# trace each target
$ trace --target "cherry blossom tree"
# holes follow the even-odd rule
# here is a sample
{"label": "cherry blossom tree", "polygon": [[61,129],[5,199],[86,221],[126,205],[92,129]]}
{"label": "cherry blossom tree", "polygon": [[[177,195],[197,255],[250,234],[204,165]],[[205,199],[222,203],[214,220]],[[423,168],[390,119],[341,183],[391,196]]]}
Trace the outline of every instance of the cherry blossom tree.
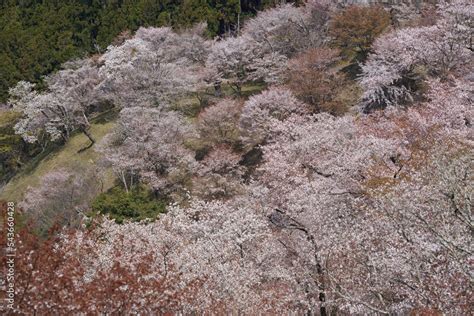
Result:
{"label": "cherry blossom tree", "polygon": [[110,46],[107,51],[100,59],[103,64],[100,70],[105,79],[101,86],[101,90],[120,107],[146,106],[162,106],[167,107],[179,97],[191,93],[194,89],[198,79],[197,71],[203,64],[209,49],[209,44],[199,34],[198,30],[191,31],[180,34],[175,33],[169,28],[140,28],[132,39],[127,40],[121,46]]}
{"label": "cherry blossom tree", "polygon": [[242,113],[240,117],[240,125],[241,139],[245,146],[252,147],[259,144],[263,144],[270,135],[272,124],[276,121],[283,121],[292,114],[302,114],[309,113],[308,106],[297,100],[290,90],[280,87],[271,87],[260,94],[252,96],[245,102],[242,109]]}
{"label": "cherry blossom tree", "polygon": [[203,64],[205,63],[212,42],[204,40],[203,35],[207,27],[205,23],[195,24],[193,28],[185,30],[179,33],[174,32],[171,28],[167,27],[157,28],[151,27],[138,29],[134,37],[136,39],[140,39],[148,43],[153,51],[155,51],[163,62],[173,62],[182,65],[192,66],[194,63]]}
{"label": "cherry blossom tree", "polygon": [[34,223],[34,227],[39,233],[44,235],[50,228],[56,225],[71,227],[79,227],[87,212],[90,203],[100,189],[100,172],[90,171],[79,172],[80,168],[76,168],[77,174],[71,172],[64,169],[56,170],[45,175],[37,186],[30,186],[27,191],[23,200],[19,205],[26,213],[29,219]]}
{"label": "cherry blossom tree", "polygon": [[442,16],[434,26],[407,28],[391,32],[375,41],[373,49],[374,53],[370,55],[366,63],[362,68],[361,84],[364,88],[363,101],[364,106],[369,109],[373,107],[396,104],[408,100],[413,100],[416,90],[420,90],[420,83],[426,76],[445,77],[449,74],[463,75],[463,66],[469,64],[472,59],[472,21],[467,17],[472,10],[472,4],[461,1],[456,1],[440,7],[438,11]]}
{"label": "cherry blossom tree", "polygon": [[243,35],[238,37],[230,37],[224,40],[215,42],[211,49],[206,65],[209,69],[213,70],[214,76],[214,81],[221,82],[226,80],[239,96],[241,93],[242,85],[247,82],[258,81],[264,81],[270,83],[281,81],[281,75],[285,65],[286,59],[284,56],[274,52],[268,52],[262,44],[257,42],[248,36]]}
{"label": "cherry blossom tree", "polygon": [[97,67],[92,60],[80,60],[65,64],[65,69],[51,75],[45,79],[48,89],[44,92],[35,92],[32,84],[21,82],[10,91],[11,95],[10,102],[14,109],[23,113],[25,117],[19,121],[15,128],[17,133],[23,136],[25,141],[33,143],[39,141],[45,133],[51,141],[61,140],[67,141],[73,131],[80,130],[90,139],[91,145],[96,142],[88,131],[90,125],[89,118],[92,112],[91,107],[96,103],[97,95],[97,86],[101,80]]}
{"label": "cherry blossom tree", "polygon": [[119,47],[112,47],[100,58],[104,65],[101,69],[101,73],[105,79],[100,88],[102,92],[116,104],[121,107],[146,106],[169,106],[169,102],[178,96],[183,94],[186,90],[191,89],[193,79],[186,70],[173,63],[162,62],[157,52],[153,51],[149,44],[143,40],[138,38],[134,38],[127,41]]}
{"label": "cherry blossom tree", "polygon": [[398,296],[405,297],[406,305],[427,307],[439,311],[447,311],[462,315],[464,309],[471,304],[469,280],[473,278],[469,262],[472,258],[472,190],[466,189],[472,186],[472,177],[469,165],[472,158],[470,147],[448,139],[439,139],[432,142],[430,147],[417,155],[413,153],[410,160],[404,162],[403,167],[393,181],[377,181],[377,185],[372,181],[369,191],[375,201],[374,207],[384,214],[387,222],[396,234],[391,241],[394,248],[380,260],[373,260],[374,269],[381,272],[380,277],[391,283]]}
{"label": "cherry blossom tree", "polygon": [[37,143],[44,149],[49,141],[49,136],[45,129],[47,122],[46,116],[41,114],[40,108],[33,106],[40,98],[34,89],[35,85],[25,81],[19,81],[15,87],[10,88],[9,92],[10,96],[9,102],[14,110],[22,113],[29,112],[28,119],[21,119],[15,126],[15,133],[21,135],[24,140],[29,143]]}
{"label": "cherry blossom tree", "polygon": [[229,197],[234,195],[243,191],[243,177],[246,171],[244,166],[240,165],[241,156],[233,151],[228,146],[220,145],[211,150],[199,163],[196,169],[196,175],[193,179],[193,195],[197,196],[203,199],[208,200],[223,197]]}
{"label": "cherry blossom tree", "polygon": [[212,146],[214,144],[227,144],[231,145],[236,143],[239,138],[239,130],[238,125],[241,109],[241,102],[237,100],[227,99],[223,99],[217,103],[204,109],[198,116],[197,125],[197,129],[203,142]]}
{"label": "cherry blossom tree", "polygon": [[429,83],[430,90],[427,94],[428,101],[424,105],[428,108],[429,116],[429,123],[433,125],[442,125],[447,133],[460,133],[466,138],[472,140],[472,123],[474,119],[474,110],[471,103],[474,90],[469,81],[460,79],[448,83],[438,80],[434,80]]}
{"label": "cherry blossom tree", "polygon": [[249,20],[245,23],[242,34],[251,38],[255,41],[263,45],[265,50],[283,55],[289,57],[297,53],[313,47],[317,47],[326,42],[327,31],[330,9],[330,3],[325,1],[308,1],[304,6],[296,7],[292,4],[283,4],[274,8],[258,13],[256,17]]}
{"label": "cherry blossom tree", "polygon": [[186,181],[194,163],[193,152],[184,146],[185,140],[194,136],[193,129],[178,112],[168,111],[153,108],[131,107],[122,110],[118,124],[114,132],[106,137],[100,149],[105,153],[105,158],[109,161],[127,191],[140,180],[150,184],[154,189],[163,193],[182,187]]}

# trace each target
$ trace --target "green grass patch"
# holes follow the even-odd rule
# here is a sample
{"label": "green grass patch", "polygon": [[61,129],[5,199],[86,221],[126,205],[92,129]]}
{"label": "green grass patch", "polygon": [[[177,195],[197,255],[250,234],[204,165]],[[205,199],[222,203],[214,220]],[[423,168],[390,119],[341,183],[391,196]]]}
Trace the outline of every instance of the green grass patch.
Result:
{"label": "green grass patch", "polygon": [[14,123],[21,117],[21,113],[15,112],[11,110],[0,110],[0,129],[7,128],[8,128]]}
{"label": "green grass patch", "polygon": [[[51,152],[40,155],[29,162],[27,166],[14,177],[5,186],[0,193],[0,199],[17,202],[21,201],[29,186],[35,186],[39,184],[41,177],[50,172],[60,169],[73,170],[80,170],[97,168],[97,163],[100,158],[100,153],[96,152],[94,146],[80,153],[77,152],[89,144],[88,138],[82,134],[75,134],[64,146],[55,148]],[[90,130],[91,133],[98,142],[107,134],[111,131],[116,123],[108,122],[104,124],[92,124]],[[111,171],[107,169],[102,187],[105,191],[114,185],[114,177]]]}

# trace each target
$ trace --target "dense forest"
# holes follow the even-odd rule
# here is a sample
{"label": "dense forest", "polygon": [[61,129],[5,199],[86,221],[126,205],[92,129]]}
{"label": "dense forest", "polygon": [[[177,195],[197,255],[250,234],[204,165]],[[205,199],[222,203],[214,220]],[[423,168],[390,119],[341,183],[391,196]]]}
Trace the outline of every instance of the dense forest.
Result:
{"label": "dense forest", "polygon": [[127,2],[71,1],[23,1],[4,4],[1,22],[8,24],[6,56],[13,73],[5,107],[0,110],[0,131],[2,235],[0,241],[2,263],[0,296],[7,304],[0,309],[8,315],[78,314],[103,315],[153,314],[386,315],[469,315],[474,305],[473,276],[474,98],[474,4],[469,0],[459,0],[388,5],[346,4],[323,0],[310,0],[301,3],[211,2],[164,3],[144,0]]}

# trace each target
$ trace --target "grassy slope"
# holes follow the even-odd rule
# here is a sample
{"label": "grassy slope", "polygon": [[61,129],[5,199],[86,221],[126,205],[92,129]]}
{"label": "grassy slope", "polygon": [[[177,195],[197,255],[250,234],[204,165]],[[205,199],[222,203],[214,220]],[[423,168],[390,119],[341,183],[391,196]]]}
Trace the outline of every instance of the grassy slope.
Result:
{"label": "grassy slope", "polygon": [[[32,160],[28,165],[5,185],[0,191],[0,200],[12,201],[17,202],[21,201],[29,186],[37,186],[42,176],[52,171],[62,168],[71,170],[82,169],[78,167],[95,168],[100,156],[93,147],[81,153],[76,152],[89,144],[88,139],[82,134],[76,134],[63,146],[48,154],[44,157],[41,155]],[[114,113],[103,113],[93,121],[99,122],[102,118],[102,123],[96,123],[91,125],[91,132],[98,143],[114,127],[113,118]],[[194,97],[182,100],[177,108],[187,115],[195,116],[200,109],[198,100]],[[246,98],[251,95],[258,93],[265,88],[265,84],[247,84],[242,87],[242,96]],[[114,184],[114,177],[111,171],[107,171],[105,180],[103,178],[103,191],[110,189]],[[221,88],[224,96],[229,97],[233,96],[233,92],[229,86],[225,85]]]}
{"label": "grassy slope", "polygon": [[[48,155],[34,166],[25,169],[10,180],[0,193],[0,200],[4,200],[18,202],[22,199],[28,187],[38,185],[41,177],[49,172],[62,168],[73,170],[79,167],[94,168],[100,156],[94,149],[94,146],[80,153],[76,152],[90,143],[84,134],[76,134],[62,147]],[[90,130],[96,141],[100,141],[114,126],[114,122],[107,122],[103,124],[92,124]],[[114,178],[111,172],[106,172],[107,176],[104,180],[103,191],[113,186]]]}

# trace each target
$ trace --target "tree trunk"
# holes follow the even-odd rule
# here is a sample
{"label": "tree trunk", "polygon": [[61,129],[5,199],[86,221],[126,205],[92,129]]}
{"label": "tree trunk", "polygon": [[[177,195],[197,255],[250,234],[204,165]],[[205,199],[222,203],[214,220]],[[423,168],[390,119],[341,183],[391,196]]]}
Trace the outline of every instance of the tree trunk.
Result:
{"label": "tree trunk", "polygon": [[235,84],[230,84],[230,86],[236,95],[240,97],[241,95],[241,91],[242,89],[241,84],[237,83],[233,83]]}
{"label": "tree trunk", "polygon": [[121,175],[123,184],[126,192],[128,193],[129,191],[126,180],[124,172],[122,170]]}
{"label": "tree trunk", "polygon": [[89,139],[91,143],[87,146],[79,150],[78,153],[82,152],[90,148],[95,144],[95,140],[92,135],[89,131],[88,128],[82,127],[81,130],[85,136]]}
{"label": "tree trunk", "polygon": [[307,227],[290,216],[288,216],[285,212],[275,208],[275,212],[269,216],[270,222],[278,227],[285,229],[298,230],[304,233],[307,239],[311,244],[314,252],[313,256],[316,263],[316,267],[315,276],[314,280],[317,285],[318,289],[319,309],[319,315],[323,316],[327,316],[328,312],[326,306],[326,287],[325,272],[323,267],[322,262],[318,254],[319,248],[313,235],[312,235]]}
{"label": "tree trunk", "polygon": [[214,84],[214,88],[215,92],[214,93],[215,97],[221,97],[222,95],[222,90],[221,83],[220,81],[216,81]]}

